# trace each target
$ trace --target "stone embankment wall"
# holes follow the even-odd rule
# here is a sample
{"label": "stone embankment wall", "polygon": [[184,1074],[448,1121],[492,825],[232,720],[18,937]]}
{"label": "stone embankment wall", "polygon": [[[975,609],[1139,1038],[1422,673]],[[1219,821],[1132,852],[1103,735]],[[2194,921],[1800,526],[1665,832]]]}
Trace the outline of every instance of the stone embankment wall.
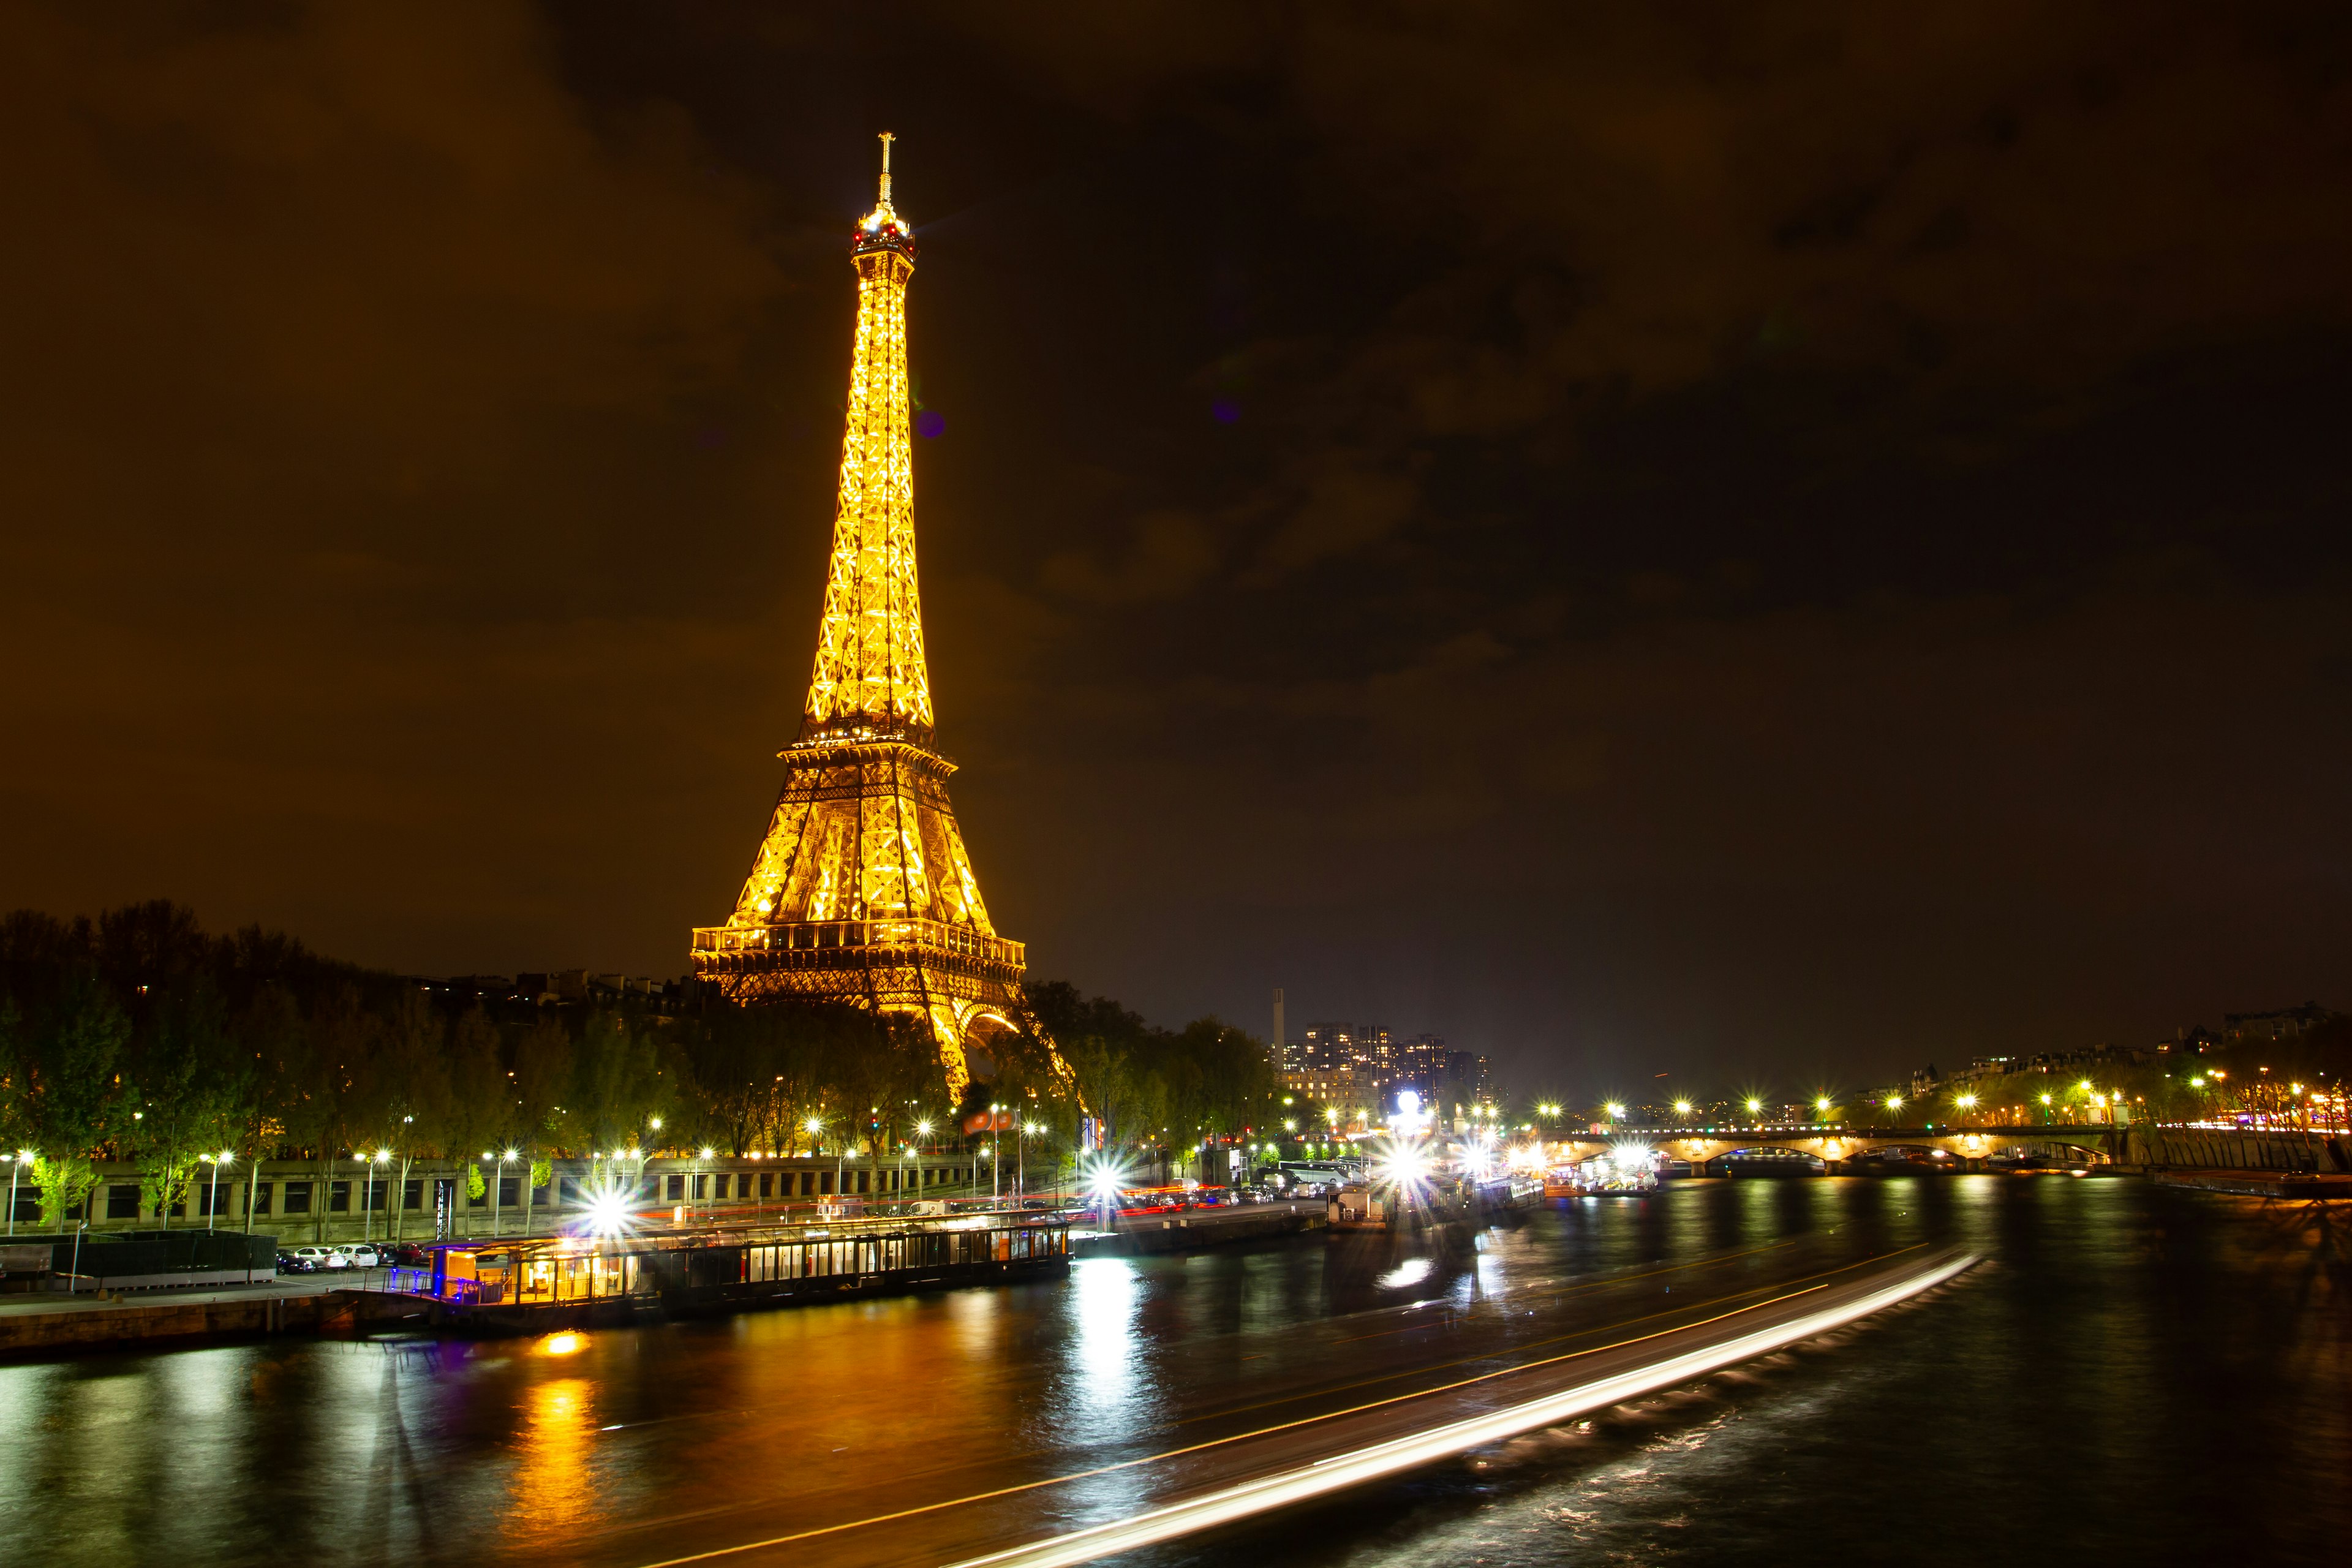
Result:
{"label": "stone embankment wall", "polygon": [[2165,1127],[2142,1124],[2127,1129],[2126,1163],[2156,1167],[2352,1173],[2352,1136],[2277,1130],[2235,1130]]}

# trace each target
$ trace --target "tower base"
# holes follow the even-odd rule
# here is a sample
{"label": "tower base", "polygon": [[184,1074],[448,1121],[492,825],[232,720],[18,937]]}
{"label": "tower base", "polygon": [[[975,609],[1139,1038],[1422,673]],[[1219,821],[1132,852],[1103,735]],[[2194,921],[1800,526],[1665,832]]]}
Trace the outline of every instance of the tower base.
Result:
{"label": "tower base", "polygon": [[[877,1014],[923,1018],[938,1046],[951,1095],[960,1098],[971,1079],[970,1048],[1022,1032],[1028,1012],[1021,984],[1024,969],[1022,943],[920,918],[697,928],[692,934],[696,977],[716,984],[727,999],[744,1005],[787,999],[824,1000],[863,1006]],[[1066,1073],[1055,1052],[1055,1068]]]}

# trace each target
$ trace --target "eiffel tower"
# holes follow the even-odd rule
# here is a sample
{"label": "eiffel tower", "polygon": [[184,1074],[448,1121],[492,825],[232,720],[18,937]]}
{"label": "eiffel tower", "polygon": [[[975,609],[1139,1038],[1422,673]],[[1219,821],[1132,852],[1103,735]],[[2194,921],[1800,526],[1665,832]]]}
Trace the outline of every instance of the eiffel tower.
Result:
{"label": "eiffel tower", "polygon": [[[694,970],[740,1004],[797,997],[846,1002],[927,1021],[955,1095],[970,1082],[969,1048],[1033,1026],[1023,995],[1024,945],[995,933],[949,799],[945,783],[956,765],[937,750],[917,584],[905,300],[918,247],[891,201],[890,135],[884,132],[878,204],[856,226],[851,249],[859,300],[832,551],[813,675],[797,738],[780,753],[786,773],[766,832],[727,924],[693,931]],[[1067,1068],[1048,1047],[1055,1075],[1067,1081]]]}

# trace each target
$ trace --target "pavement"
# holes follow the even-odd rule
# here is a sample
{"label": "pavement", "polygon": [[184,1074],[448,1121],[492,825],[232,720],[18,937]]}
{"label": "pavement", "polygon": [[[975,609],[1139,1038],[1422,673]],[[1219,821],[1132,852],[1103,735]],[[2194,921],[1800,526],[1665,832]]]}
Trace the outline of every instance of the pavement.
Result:
{"label": "pavement", "polygon": [[352,1286],[341,1277],[323,1274],[242,1286],[178,1289],[164,1288],[127,1292],[119,1299],[105,1298],[89,1290],[72,1293],[50,1292],[0,1296],[0,1317],[35,1316],[54,1313],[129,1311],[162,1307],[236,1303],[271,1299],[286,1300],[306,1298]]}

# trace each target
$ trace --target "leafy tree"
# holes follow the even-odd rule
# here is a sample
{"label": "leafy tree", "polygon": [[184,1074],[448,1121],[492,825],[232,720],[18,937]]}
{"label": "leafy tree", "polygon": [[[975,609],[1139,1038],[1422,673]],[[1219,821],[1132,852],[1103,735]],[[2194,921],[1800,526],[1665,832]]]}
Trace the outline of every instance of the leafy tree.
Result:
{"label": "leafy tree", "polygon": [[505,1061],[501,1033],[484,1009],[478,1005],[470,1007],[457,1020],[448,1046],[449,1111],[441,1140],[444,1155],[469,1160],[505,1145],[515,1132],[520,1106]]}
{"label": "leafy tree", "polygon": [[228,1135],[234,1083],[225,1069],[231,1054],[220,998],[207,979],[139,987],[139,1005],[123,1066],[124,1099],[133,1109],[129,1138],[145,1205],[160,1215],[166,1229],[182,1206],[188,1184],[204,1156],[218,1151]]}
{"label": "leafy tree", "polygon": [[457,1110],[450,1078],[449,1026],[419,992],[412,990],[403,997],[389,1023],[386,1047],[369,1071],[362,1144],[394,1152],[397,1168],[390,1188],[388,1235],[398,1240],[404,1231],[406,1188],[418,1154],[444,1147]]}
{"label": "leafy tree", "polygon": [[68,1213],[83,1205],[97,1177],[91,1157],[123,1121],[117,1068],[130,1033],[129,1019],[95,973],[84,969],[70,974],[52,1003],[26,1020],[21,1014],[9,1024],[10,1088],[8,1119],[23,1146],[34,1151],[44,1227],[61,1229]]}

